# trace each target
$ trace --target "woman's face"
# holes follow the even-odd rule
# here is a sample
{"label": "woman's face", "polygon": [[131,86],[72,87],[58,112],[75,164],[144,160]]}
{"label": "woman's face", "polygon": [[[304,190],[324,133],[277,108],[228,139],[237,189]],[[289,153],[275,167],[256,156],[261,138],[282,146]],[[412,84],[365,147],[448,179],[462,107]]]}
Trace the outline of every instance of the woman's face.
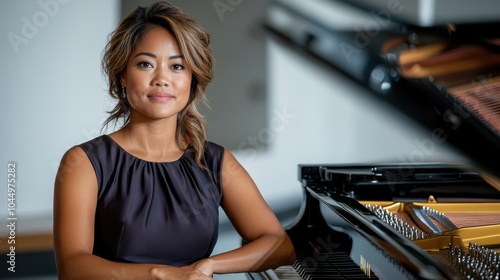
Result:
{"label": "woman's face", "polygon": [[169,119],[176,120],[176,114],[185,107],[189,99],[192,73],[186,64],[184,58],[179,49],[176,41],[169,31],[163,28],[153,28],[147,32],[145,36],[138,44],[136,48],[132,53],[127,64],[125,75],[121,79],[122,84],[126,89],[127,97],[131,107],[131,118],[138,117],[154,120]]}

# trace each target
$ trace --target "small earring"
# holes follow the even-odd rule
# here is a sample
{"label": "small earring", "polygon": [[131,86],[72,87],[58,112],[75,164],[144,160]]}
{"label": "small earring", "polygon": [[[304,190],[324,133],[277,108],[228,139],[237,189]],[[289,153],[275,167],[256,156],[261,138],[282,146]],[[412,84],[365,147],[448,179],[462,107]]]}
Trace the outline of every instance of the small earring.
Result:
{"label": "small earring", "polygon": [[121,95],[122,99],[125,99],[126,97],[126,90],[124,86],[122,86],[122,90]]}

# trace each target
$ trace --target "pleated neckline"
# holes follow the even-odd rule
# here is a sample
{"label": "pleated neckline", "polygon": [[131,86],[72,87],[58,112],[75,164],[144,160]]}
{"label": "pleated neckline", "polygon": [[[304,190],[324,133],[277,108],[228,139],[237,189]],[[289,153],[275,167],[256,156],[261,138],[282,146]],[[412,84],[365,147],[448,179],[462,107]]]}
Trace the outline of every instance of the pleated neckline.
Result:
{"label": "pleated neckline", "polygon": [[132,154],[125,149],[121,146],[113,139],[108,135],[105,134],[104,137],[107,138],[110,143],[115,146],[121,151],[129,157],[130,157],[136,160],[151,164],[175,164],[180,162],[187,154],[189,149],[186,149],[183,153],[178,159],[171,161],[152,161],[143,159]]}

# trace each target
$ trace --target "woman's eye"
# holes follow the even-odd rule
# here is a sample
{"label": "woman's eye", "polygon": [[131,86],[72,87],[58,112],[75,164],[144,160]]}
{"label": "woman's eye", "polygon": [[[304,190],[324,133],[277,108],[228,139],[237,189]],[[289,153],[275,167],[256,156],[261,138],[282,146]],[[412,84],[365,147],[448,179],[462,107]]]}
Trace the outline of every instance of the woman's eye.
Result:
{"label": "woman's eye", "polygon": [[144,62],[139,62],[138,65],[139,67],[144,68],[151,68],[153,67],[152,64],[146,61],[142,61]]}
{"label": "woman's eye", "polygon": [[172,69],[179,71],[179,70],[183,70],[185,67],[183,65],[179,64],[174,64],[173,66],[172,64]]}

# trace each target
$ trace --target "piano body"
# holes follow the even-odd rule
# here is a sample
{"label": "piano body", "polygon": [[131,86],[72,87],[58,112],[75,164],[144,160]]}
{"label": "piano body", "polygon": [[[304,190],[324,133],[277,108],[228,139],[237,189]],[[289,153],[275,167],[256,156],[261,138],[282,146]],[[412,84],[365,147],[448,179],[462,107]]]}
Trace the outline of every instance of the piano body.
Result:
{"label": "piano body", "polygon": [[435,23],[430,26],[398,21],[396,15],[388,22],[387,10],[366,8],[367,13],[386,27],[382,30],[372,30],[373,34],[365,44],[361,41],[360,30],[337,29],[290,3],[298,1],[274,1],[270,6],[266,26],[268,31],[287,45],[308,56],[332,67],[370,89],[371,93],[400,109],[426,127],[433,130],[433,141],[446,141],[466,154],[473,161],[471,165],[443,163],[390,162],[349,164],[298,164],[298,178],[303,188],[304,199],[295,221],[286,227],[297,253],[297,260],[293,266],[285,266],[258,273],[248,273],[248,279],[500,279],[500,166],[497,162],[500,158],[500,37],[500,24],[489,18],[484,22]]}

